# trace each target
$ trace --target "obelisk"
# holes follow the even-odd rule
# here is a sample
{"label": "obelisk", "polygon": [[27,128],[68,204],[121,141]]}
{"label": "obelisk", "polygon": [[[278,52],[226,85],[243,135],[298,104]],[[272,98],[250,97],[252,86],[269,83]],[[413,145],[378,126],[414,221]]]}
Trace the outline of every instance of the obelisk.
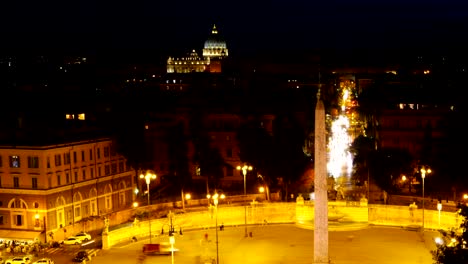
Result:
{"label": "obelisk", "polygon": [[327,183],[327,164],[326,141],[325,114],[325,109],[322,101],[320,97],[320,87],[317,94],[317,102],[315,112],[315,147],[314,154],[315,158],[314,163],[314,169],[315,179],[314,177],[315,193],[314,220],[314,264],[329,263],[328,246],[328,206]]}

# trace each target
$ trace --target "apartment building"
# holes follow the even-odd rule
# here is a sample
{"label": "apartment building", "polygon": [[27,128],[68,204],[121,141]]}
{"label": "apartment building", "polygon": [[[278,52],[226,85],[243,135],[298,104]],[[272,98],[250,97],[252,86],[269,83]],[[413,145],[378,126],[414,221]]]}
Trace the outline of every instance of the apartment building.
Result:
{"label": "apartment building", "polygon": [[104,217],[108,214],[131,207],[134,198],[135,172],[128,164],[124,157],[116,153],[112,140],[107,138],[79,141],[55,145],[35,146],[0,146],[0,239],[33,240],[44,239],[45,235],[68,226],[93,217]]}

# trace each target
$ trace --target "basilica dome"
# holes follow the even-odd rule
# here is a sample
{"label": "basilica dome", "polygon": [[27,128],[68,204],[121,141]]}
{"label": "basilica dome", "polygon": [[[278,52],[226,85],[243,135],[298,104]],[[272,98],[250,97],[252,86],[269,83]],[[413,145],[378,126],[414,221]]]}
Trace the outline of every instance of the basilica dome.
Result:
{"label": "basilica dome", "polygon": [[204,44],[203,55],[205,57],[216,58],[220,58],[227,57],[228,55],[228,51],[226,43],[222,37],[218,34],[218,29],[217,31],[216,25],[214,25],[210,35]]}

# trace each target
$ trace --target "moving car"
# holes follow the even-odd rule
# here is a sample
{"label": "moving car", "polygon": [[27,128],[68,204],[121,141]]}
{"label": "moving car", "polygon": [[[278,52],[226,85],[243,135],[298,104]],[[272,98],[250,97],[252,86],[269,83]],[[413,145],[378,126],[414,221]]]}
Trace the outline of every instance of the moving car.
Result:
{"label": "moving car", "polygon": [[54,264],[54,261],[52,259],[48,258],[42,258],[34,262],[32,263],[34,264]]}
{"label": "moving car", "polygon": [[79,232],[81,233],[77,233],[74,237],[81,239],[83,241],[87,241],[91,240],[91,235],[89,233],[83,232]]}
{"label": "moving car", "polygon": [[171,254],[173,251],[174,253],[180,250],[176,248],[172,248],[170,244],[165,242],[161,243],[153,244],[144,244],[143,247],[142,252],[145,254],[151,255],[154,254]]}
{"label": "moving car", "polygon": [[22,256],[24,257],[16,257],[8,259],[5,262],[5,264],[26,264],[30,263],[30,258],[26,256]]}
{"label": "moving car", "polygon": [[78,245],[82,243],[82,240],[81,239],[77,237],[72,236],[63,241],[63,244],[68,245]]}
{"label": "moving car", "polygon": [[88,254],[87,251],[82,250],[82,251],[77,252],[77,253],[73,259],[71,260],[74,262],[78,262],[89,261],[90,259]]}

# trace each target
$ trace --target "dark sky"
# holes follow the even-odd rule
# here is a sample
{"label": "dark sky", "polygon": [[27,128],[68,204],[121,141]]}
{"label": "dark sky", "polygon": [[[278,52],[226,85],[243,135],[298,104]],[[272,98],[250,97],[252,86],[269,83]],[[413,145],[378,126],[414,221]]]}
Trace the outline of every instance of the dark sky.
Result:
{"label": "dark sky", "polygon": [[334,0],[319,1],[307,0],[280,0],[265,1],[261,0],[213,1],[142,0],[124,1],[79,0],[55,1],[20,0],[16,1],[4,1],[0,4],[1,40],[0,49],[32,49],[38,47],[52,49],[117,49],[140,50],[153,49],[159,51],[178,51],[184,53],[192,49],[201,50],[214,22],[227,41],[231,54],[256,51],[266,49],[272,52],[302,49],[319,48],[429,47],[450,48],[466,46],[468,37],[468,1],[460,0],[393,0],[358,0],[354,1]]}

